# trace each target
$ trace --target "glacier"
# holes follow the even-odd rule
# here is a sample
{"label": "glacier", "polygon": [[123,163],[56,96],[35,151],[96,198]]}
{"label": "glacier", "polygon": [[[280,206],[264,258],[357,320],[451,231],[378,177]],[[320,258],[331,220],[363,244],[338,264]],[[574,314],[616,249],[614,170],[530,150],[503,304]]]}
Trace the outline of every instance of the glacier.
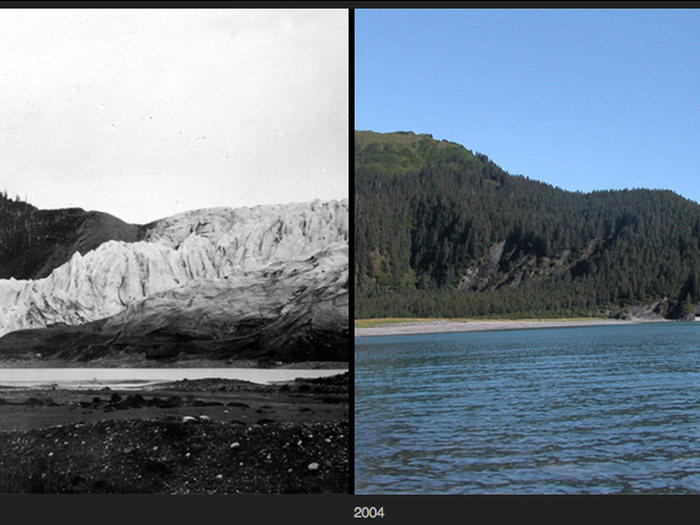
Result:
{"label": "glacier", "polygon": [[248,208],[211,208],[186,212],[148,224],[137,242],[107,241],[83,255],[76,251],[68,262],[55,269],[45,278],[32,280],[0,279],[0,335],[22,330],[59,326],[77,326],[100,321],[100,330],[109,332],[115,341],[166,331],[185,337],[219,341],[240,338],[266,337],[270,339],[288,337],[301,323],[312,331],[344,331],[348,324],[348,201],[341,200],[257,206]]}

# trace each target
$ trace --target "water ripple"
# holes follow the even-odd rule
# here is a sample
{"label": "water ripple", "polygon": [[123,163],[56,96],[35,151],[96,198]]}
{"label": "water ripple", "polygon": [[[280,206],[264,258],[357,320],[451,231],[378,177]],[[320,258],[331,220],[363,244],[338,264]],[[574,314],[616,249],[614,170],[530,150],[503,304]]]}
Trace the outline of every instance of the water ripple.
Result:
{"label": "water ripple", "polygon": [[356,493],[521,493],[700,493],[700,401],[700,323],[663,324],[501,332],[365,338],[356,341],[356,462]]}

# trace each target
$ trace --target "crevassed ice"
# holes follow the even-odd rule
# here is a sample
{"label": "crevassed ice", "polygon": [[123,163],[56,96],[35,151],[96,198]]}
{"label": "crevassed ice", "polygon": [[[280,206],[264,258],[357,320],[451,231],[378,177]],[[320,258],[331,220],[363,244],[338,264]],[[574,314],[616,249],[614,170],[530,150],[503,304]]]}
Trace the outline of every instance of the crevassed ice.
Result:
{"label": "crevassed ice", "polygon": [[218,208],[188,212],[158,221],[147,233],[144,241],[133,243],[109,241],[83,256],[76,252],[68,262],[57,268],[47,278],[35,280],[0,280],[0,335],[18,329],[40,327],[55,323],[76,324],[112,316],[124,310],[131,304],[148,296],[183,286],[199,279],[226,279],[284,261],[302,260],[330,249],[348,245],[348,200],[232,209]]}

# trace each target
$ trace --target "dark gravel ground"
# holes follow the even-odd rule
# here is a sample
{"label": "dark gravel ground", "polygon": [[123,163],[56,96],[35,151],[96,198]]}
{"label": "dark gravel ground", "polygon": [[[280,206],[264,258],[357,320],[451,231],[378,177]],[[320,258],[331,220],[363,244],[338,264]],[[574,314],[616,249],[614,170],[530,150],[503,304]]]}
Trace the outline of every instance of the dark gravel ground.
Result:
{"label": "dark gravel ground", "polygon": [[[68,493],[89,494],[112,493],[167,494],[250,494],[349,493],[350,462],[349,455],[348,378],[346,374],[331,379],[311,380],[272,387],[225,381],[187,382],[168,385],[166,398],[161,391],[112,396],[111,403],[104,396],[98,404],[89,392],[53,392],[54,397],[34,395],[20,399],[17,393],[2,405],[5,415],[39,414],[48,423],[59,417],[71,422],[45,425],[35,423],[25,428],[0,431],[0,493]],[[168,407],[155,406],[154,400],[176,399],[179,391],[188,401]],[[83,420],[75,422],[77,413]]]}

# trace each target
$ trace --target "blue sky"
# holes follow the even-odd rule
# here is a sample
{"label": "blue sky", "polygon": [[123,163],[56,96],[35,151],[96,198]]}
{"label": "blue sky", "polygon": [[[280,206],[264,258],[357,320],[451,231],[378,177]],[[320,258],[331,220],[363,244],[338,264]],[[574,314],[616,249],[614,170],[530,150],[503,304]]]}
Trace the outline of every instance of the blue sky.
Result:
{"label": "blue sky", "polygon": [[635,188],[669,189],[700,203],[700,10],[597,10],[549,9],[355,10],[355,129],[383,132],[412,131],[455,142],[488,156],[510,174],[519,174],[572,191]]}

